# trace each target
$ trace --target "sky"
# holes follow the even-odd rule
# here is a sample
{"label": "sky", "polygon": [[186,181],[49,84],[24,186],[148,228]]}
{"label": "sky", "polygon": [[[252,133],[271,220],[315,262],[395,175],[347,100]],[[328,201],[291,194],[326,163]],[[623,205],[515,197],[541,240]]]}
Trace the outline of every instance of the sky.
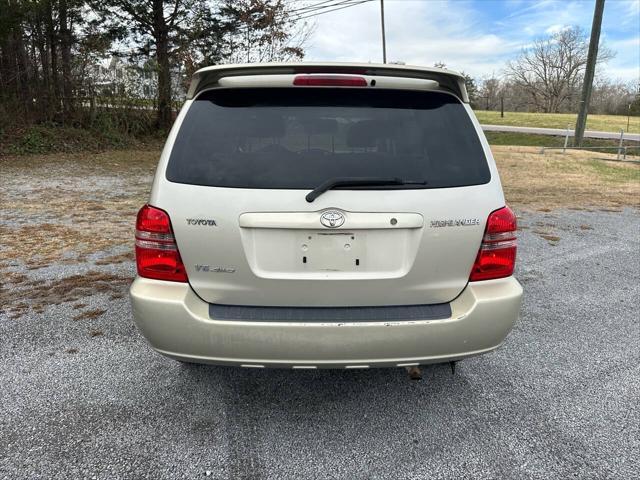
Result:
{"label": "sky", "polygon": [[[567,27],[577,25],[589,34],[596,0],[384,0],[387,47],[387,60],[430,66],[437,62],[443,62],[451,69],[465,72],[479,79],[501,74],[507,61],[514,58],[535,40]],[[380,2],[376,0],[314,17],[315,28],[306,45],[305,60],[382,62],[380,16]],[[618,54],[600,71],[613,80],[631,81],[640,79],[640,0],[606,0],[600,41]],[[321,0],[308,0],[300,5],[314,4]]]}

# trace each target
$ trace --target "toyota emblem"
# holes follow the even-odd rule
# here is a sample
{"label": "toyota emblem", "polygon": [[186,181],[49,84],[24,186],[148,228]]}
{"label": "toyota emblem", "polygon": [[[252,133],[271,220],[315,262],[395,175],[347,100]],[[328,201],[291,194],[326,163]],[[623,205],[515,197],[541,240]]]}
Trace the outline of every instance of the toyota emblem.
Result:
{"label": "toyota emblem", "polygon": [[334,210],[330,210],[322,213],[320,220],[321,224],[329,228],[337,228],[343,225],[345,221],[345,216],[341,212]]}

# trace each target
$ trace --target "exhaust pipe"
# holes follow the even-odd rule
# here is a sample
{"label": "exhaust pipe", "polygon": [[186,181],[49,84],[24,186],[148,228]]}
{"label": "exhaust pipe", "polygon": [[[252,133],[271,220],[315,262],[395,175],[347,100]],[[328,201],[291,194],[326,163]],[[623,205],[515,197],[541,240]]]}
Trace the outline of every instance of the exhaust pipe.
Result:
{"label": "exhaust pipe", "polygon": [[[405,368],[411,380],[422,380],[422,369],[418,366],[406,366]],[[449,364],[451,371],[452,375],[455,375],[457,361],[450,361]]]}

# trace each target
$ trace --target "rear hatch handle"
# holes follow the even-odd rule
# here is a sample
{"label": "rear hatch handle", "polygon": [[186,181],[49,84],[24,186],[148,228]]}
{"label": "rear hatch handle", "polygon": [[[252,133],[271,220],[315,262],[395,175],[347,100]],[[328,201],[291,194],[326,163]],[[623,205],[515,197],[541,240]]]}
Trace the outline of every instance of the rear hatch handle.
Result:
{"label": "rear hatch handle", "polygon": [[395,177],[334,177],[325,181],[308,193],[305,198],[307,202],[312,203],[314,200],[327,191],[336,187],[347,186],[382,186],[405,185],[426,185],[427,182],[423,180],[406,180]]}

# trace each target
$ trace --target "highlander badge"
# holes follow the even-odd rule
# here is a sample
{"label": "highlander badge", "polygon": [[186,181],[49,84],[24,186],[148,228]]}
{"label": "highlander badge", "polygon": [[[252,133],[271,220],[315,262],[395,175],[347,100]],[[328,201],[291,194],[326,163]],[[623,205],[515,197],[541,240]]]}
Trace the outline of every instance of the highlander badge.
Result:
{"label": "highlander badge", "polygon": [[464,218],[460,219],[454,219],[432,220],[429,227],[433,228],[449,227],[470,226],[475,226],[480,225],[480,219],[476,218]]}

